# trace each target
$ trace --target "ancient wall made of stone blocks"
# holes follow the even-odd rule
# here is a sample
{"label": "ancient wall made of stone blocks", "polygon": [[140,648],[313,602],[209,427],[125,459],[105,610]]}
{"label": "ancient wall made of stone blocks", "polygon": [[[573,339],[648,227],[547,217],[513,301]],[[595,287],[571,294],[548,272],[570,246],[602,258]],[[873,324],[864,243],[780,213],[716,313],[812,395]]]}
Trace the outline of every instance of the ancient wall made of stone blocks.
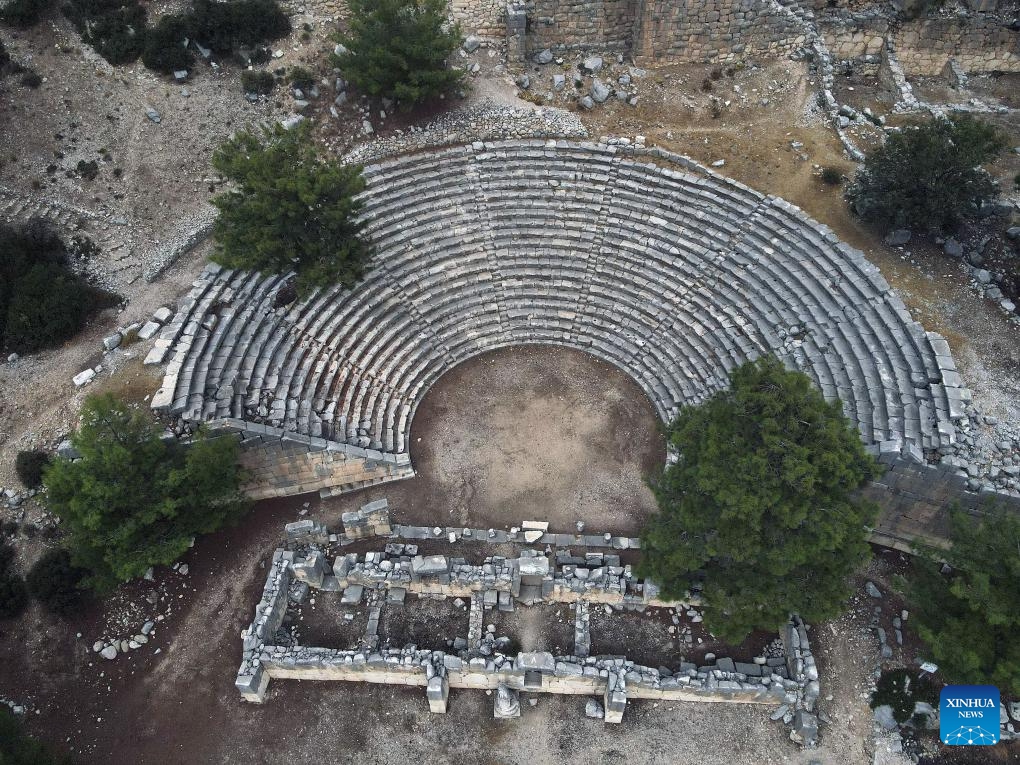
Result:
{"label": "ancient wall made of stone blocks", "polygon": [[559,49],[597,49],[601,51],[629,52],[635,21],[635,15],[641,4],[635,0],[534,0],[528,4],[529,35],[529,51],[534,52],[548,47]]}
{"label": "ancient wall made of stone blocks", "polygon": [[945,545],[949,528],[949,510],[955,504],[974,514],[979,514],[989,502],[1005,506],[1020,514],[1020,499],[998,493],[986,491],[974,492],[968,484],[968,478],[957,474],[957,469],[949,465],[923,465],[901,459],[886,461],[886,473],[860,492],[862,496],[879,504],[881,513],[870,538],[874,542],[906,551],[918,544]]}
{"label": "ancient wall made of stone blocks", "polygon": [[952,57],[966,73],[1001,71],[1020,72],[1020,34],[1006,26],[1004,18],[994,14],[972,14],[966,17],[920,19],[903,24],[893,32],[892,37],[897,56],[907,75],[935,75],[941,72]]}

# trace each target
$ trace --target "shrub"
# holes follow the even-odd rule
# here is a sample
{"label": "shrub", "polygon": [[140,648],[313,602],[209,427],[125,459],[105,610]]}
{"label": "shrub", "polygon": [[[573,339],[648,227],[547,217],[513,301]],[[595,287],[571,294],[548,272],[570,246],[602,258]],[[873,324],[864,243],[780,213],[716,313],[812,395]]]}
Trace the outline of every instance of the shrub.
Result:
{"label": "shrub", "polygon": [[16,471],[20,481],[28,488],[33,489],[42,485],[44,469],[52,462],[49,454],[43,451],[34,450],[32,451],[20,451],[16,458]]}
{"label": "shrub", "polygon": [[755,629],[775,630],[794,612],[813,622],[836,615],[849,592],[848,576],[869,554],[865,527],[874,520],[878,508],[855,500],[850,494],[880,472],[865,450],[858,432],[847,420],[838,401],[828,402],[805,374],[787,370],[777,358],[767,356],[734,369],[730,387],[698,406],[684,407],[670,427],[669,439],[679,456],[654,487],[659,509],[642,533],[640,574],[660,584],[665,597],[683,599],[694,581],[702,578],[706,628],[734,644]]}
{"label": "shrub", "polygon": [[218,53],[227,54],[242,46],[251,47],[286,36],[291,30],[290,20],[275,0],[234,0],[230,3],[217,0],[196,0],[191,15],[191,27],[197,40]]}
{"label": "shrub", "polygon": [[20,80],[20,84],[31,89],[37,89],[42,83],[42,77],[37,73],[31,70],[22,74]]}
{"label": "shrub", "polygon": [[181,15],[169,15],[163,17],[147,31],[142,58],[143,63],[147,68],[166,74],[176,71],[189,69],[194,62],[193,55],[186,45],[191,36],[190,21],[188,17]]}
{"label": "shrub", "polygon": [[28,353],[63,342],[77,333],[91,314],[100,309],[117,304],[116,296],[93,287],[69,269],[67,249],[55,232],[45,224],[35,222],[23,227],[0,225],[0,346],[9,352]]}
{"label": "shrub", "polygon": [[0,762],[4,765],[70,765],[71,761],[68,757],[53,755],[46,746],[28,735],[10,709],[4,704],[0,704]]}
{"label": "shrub", "polygon": [[[951,547],[947,550],[926,550],[926,556],[916,560],[913,570],[908,576],[907,593],[916,615],[917,631],[948,680],[955,683],[996,685],[1005,693],[1020,694],[1020,644],[1014,639],[1020,629],[1020,592],[1015,584],[1020,580],[1020,516],[1001,507],[990,507],[977,519],[955,508],[950,512],[950,531]],[[943,558],[955,571],[948,576],[941,573]]]}
{"label": "shrub", "polygon": [[30,569],[26,577],[26,584],[29,592],[47,611],[62,616],[67,616],[79,608],[83,599],[82,583],[88,572],[73,565],[69,551],[62,548],[55,548],[47,551]]}
{"label": "shrub", "polygon": [[356,219],[362,203],[355,196],[364,189],[361,168],[319,158],[306,123],[290,131],[278,126],[263,131],[262,138],[242,130],[213,153],[213,166],[236,184],[236,188],[211,200],[220,212],[213,231],[216,242],[214,260],[228,267],[278,273],[297,271],[297,291],[339,283],[349,287],[360,279],[371,255],[371,248],[362,237],[363,224]]}
{"label": "shrub", "polygon": [[9,54],[6,49],[2,40],[0,40],[0,77],[3,73],[3,68],[10,62],[10,58]]}
{"label": "shrub", "polygon": [[254,93],[263,95],[267,95],[271,93],[275,87],[276,81],[272,74],[266,71],[260,70],[245,70],[241,76],[242,90],[245,93]]}
{"label": "shrub", "polygon": [[53,0],[13,0],[6,4],[0,12],[0,20],[13,26],[24,28],[32,26],[42,19],[54,6]]}
{"label": "shrub", "polygon": [[926,675],[922,676],[915,670],[899,668],[884,671],[877,682],[869,704],[872,709],[885,705],[891,706],[894,720],[901,724],[911,720],[916,702],[923,701],[937,707],[939,702],[939,693],[930,677]]}
{"label": "shrub", "polygon": [[464,72],[448,67],[447,61],[463,40],[459,25],[448,25],[445,0],[350,0],[349,7],[351,14],[349,34],[340,40],[348,51],[336,58],[336,62],[354,85],[369,96],[390,98],[407,107],[430,100],[453,90],[462,83]]}
{"label": "shrub", "polygon": [[145,45],[146,23],[146,10],[135,0],[71,0],[64,12],[77,29],[85,42],[93,46],[97,52],[113,65],[123,65],[136,60],[141,54]]}
{"label": "shrub", "polygon": [[249,505],[240,492],[241,473],[237,465],[238,441],[230,437],[214,438],[200,431],[188,447],[161,439],[162,430],[147,411],[138,411],[108,394],[86,398],[81,414],[81,426],[71,440],[81,459],[73,461],[58,458],[45,473],[49,510],[61,518],[73,564],[89,570],[83,584],[102,592],[122,581],[142,575],[149,566],[172,563],[187,550],[193,537],[211,532],[239,518]]}
{"label": "shrub", "polygon": [[99,171],[99,164],[94,160],[84,161],[86,160],[80,160],[76,166],[77,173],[84,179],[90,181],[95,179],[98,175]]}
{"label": "shrub", "polygon": [[0,574],[4,574],[8,573],[10,566],[13,561],[15,554],[15,549],[10,545],[5,543],[0,545]]}
{"label": "shrub", "polygon": [[953,228],[982,202],[995,196],[996,186],[989,174],[979,166],[997,156],[1005,146],[1004,137],[992,126],[966,114],[949,119],[937,118],[911,125],[889,136],[883,146],[870,153],[847,191],[847,197],[856,212],[864,219],[889,228],[921,228],[934,233]]}
{"label": "shrub", "polygon": [[821,178],[826,185],[832,186],[841,185],[843,176],[841,172],[836,168],[832,167],[826,167],[822,169]]}
{"label": "shrub", "polygon": [[315,77],[313,73],[304,67],[296,66],[289,72],[288,80],[293,87],[303,90],[308,90],[315,84]]}
{"label": "shrub", "polygon": [[703,92],[712,92],[714,88],[713,82],[709,78],[705,78],[702,83],[701,88]]}
{"label": "shrub", "polygon": [[0,574],[0,619],[14,618],[23,612],[28,602],[27,592],[24,581],[21,577],[8,573]]}

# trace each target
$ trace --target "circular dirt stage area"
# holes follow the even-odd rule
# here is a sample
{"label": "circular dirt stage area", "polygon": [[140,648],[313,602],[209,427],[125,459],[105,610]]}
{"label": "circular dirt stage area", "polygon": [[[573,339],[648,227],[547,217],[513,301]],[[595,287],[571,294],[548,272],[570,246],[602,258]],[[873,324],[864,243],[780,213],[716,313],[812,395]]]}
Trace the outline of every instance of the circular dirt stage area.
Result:
{"label": "circular dirt stage area", "polygon": [[415,415],[410,450],[417,476],[325,502],[331,511],[345,511],[376,497],[387,497],[396,523],[503,528],[528,520],[549,520],[552,530],[572,532],[580,519],[590,532],[636,533],[656,504],[646,481],[663,469],[666,445],[654,407],[636,383],[619,369],[586,353],[553,346],[515,346],[472,358],[443,375],[425,396]]}

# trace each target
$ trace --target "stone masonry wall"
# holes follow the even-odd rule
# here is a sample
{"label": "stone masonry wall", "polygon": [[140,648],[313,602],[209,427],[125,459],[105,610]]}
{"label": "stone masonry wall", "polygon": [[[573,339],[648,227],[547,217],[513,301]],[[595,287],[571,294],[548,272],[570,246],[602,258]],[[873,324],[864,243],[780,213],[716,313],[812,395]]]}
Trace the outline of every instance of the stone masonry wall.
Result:
{"label": "stone masonry wall", "polygon": [[639,3],[634,0],[534,0],[526,6],[529,21],[528,48],[530,53],[549,47],[555,47],[559,49],[594,48],[605,51],[629,52],[632,32],[635,24],[635,16]]}
{"label": "stone masonry wall", "polygon": [[671,0],[642,0],[642,6],[636,22],[633,55],[636,62],[642,64],[737,61],[750,56],[778,57],[788,55],[806,43],[805,31],[791,17],[777,12],[772,3],[761,0],[684,0],[678,3]]}
{"label": "stone masonry wall", "polygon": [[[803,47],[807,40],[805,25],[785,6],[814,8],[812,20],[836,59],[860,60],[867,56],[876,64],[890,39],[908,75],[937,75],[953,57],[966,72],[1020,71],[1020,36],[1007,25],[1012,19],[1007,12],[971,12],[965,16],[899,19],[887,3],[842,3],[833,8],[818,2],[784,3],[775,0],[530,0],[522,6],[527,18],[526,51],[587,49],[622,52],[640,65],[698,62],[731,63],[751,56],[784,57]],[[452,0],[451,12],[468,33],[497,37],[506,34],[506,8],[489,0]]]}
{"label": "stone masonry wall", "polygon": [[414,475],[408,455],[386,453],[284,431],[278,428],[234,419],[210,421],[209,426],[217,431],[238,433],[241,438],[241,465],[249,477],[242,489],[254,500],[318,491],[324,497]]}
{"label": "stone masonry wall", "polygon": [[947,465],[928,466],[899,459],[886,464],[887,472],[861,492],[864,497],[877,503],[882,509],[876,526],[870,538],[873,542],[906,551],[911,549],[913,543],[944,545],[948,530],[949,510],[954,503],[971,512],[979,513],[986,501],[1004,505],[1020,513],[1020,499],[997,493],[968,491],[967,478],[957,474],[957,469]]}

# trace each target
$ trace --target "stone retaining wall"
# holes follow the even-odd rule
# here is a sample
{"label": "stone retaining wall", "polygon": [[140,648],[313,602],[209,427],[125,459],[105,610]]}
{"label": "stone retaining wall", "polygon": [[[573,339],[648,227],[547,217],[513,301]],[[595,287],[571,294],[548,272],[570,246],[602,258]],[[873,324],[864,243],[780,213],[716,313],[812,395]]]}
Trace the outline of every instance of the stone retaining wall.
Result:
{"label": "stone retaining wall", "polygon": [[[788,55],[806,46],[806,28],[789,9],[808,11],[807,19],[825,39],[837,59],[876,62],[885,50],[885,38],[890,35],[908,75],[933,75],[939,73],[953,57],[966,72],[1020,71],[1020,45],[1017,33],[1007,26],[1011,19],[1005,7],[1001,13],[985,12],[901,20],[889,4],[859,3],[852,8],[771,0],[530,0],[521,7],[527,18],[526,51],[531,54],[544,49],[618,51],[633,58],[640,65],[698,62],[727,64],[757,56],[773,58]],[[505,8],[498,9],[500,22],[496,23],[490,0],[459,0],[451,7],[454,18],[471,20],[470,29],[487,36],[494,29],[505,29]]]}
{"label": "stone retaining wall", "polygon": [[871,541],[905,551],[911,551],[915,544],[945,545],[949,528],[949,510],[955,504],[977,515],[988,502],[1003,505],[1020,514],[1020,499],[999,493],[986,491],[976,492],[968,490],[967,478],[957,474],[957,469],[949,465],[923,465],[900,459],[886,462],[887,472],[863,490],[860,495],[879,504],[881,513],[877,524],[871,535]]}
{"label": "stone retaining wall", "polygon": [[242,488],[249,497],[256,500],[318,491],[324,497],[413,476],[408,454],[388,454],[347,444],[301,435],[270,426],[225,418],[211,421],[208,425],[215,430],[238,434],[241,438],[241,465],[250,478]]}

